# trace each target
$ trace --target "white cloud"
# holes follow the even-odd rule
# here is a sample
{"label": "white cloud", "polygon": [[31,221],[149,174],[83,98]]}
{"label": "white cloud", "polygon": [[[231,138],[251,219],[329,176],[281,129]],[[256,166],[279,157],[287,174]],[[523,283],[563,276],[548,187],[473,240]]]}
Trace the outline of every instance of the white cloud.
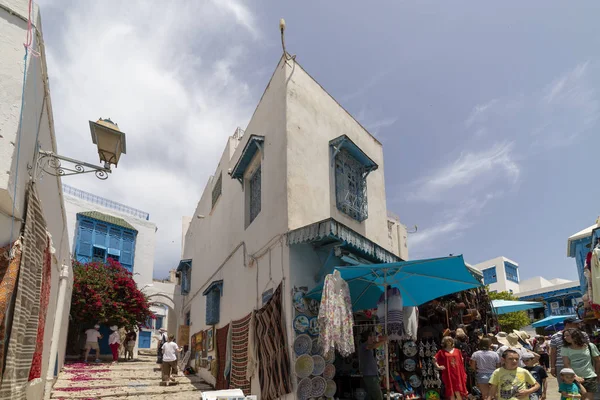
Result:
{"label": "white cloud", "polygon": [[488,102],[484,104],[480,105],[476,105],[471,112],[468,118],[466,119],[465,124],[468,127],[472,126],[476,122],[480,122],[486,119],[486,115],[491,108],[498,103],[498,99],[493,99]]}
{"label": "white cloud", "polygon": [[440,201],[444,195],[455,189],[464,190],[464,186],[470,186],[471,190],[484,187],[502,178],[513,184],[518,180],[520,173],[520,168],[512,153],[514,145],[513,143],[498,143],[488,149],[477,152],[462,153],[455,161],[439,169],[428,177],[420,179],[411,185],[416,188],[408,196],[409,200],[436,202]]}
{"label": "white cloud", "polygon": [[[84,1],[72,3],[64,11],[64,18],[59,22],[45,20],[45,33],[54,116],[60,154],[92,162],[98,158],[89,137],[88,120],[111,117],[127,135],[127,154],[122,157],[120,165],[106,182],[99,182],[90,176],[65,178],[66,183],[150,213],[150,218],[158,225],[155,270],[161,276],[176,264],[180,255],[181,217],[192,213],[206,183],[223,151],[226,137],[232,134],[237,126],[246,124],[255,106],[247,83],[237,75],[236,66],[242,64],[248,56],[244,47],[260,37],[255,18],[241,1],[187,2],[183,1],[165,2],[158,7],[141,0],[122,2],[112,1]],[[41,5],[44,14],[44,1]]]}

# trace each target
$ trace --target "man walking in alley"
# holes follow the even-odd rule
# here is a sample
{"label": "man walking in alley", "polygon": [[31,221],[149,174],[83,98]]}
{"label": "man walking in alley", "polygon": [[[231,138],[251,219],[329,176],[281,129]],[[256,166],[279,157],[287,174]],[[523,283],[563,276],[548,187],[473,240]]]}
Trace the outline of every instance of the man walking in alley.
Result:
{"label": "man walking in alley", "polygon": [[177,375],[177,354],[183,350],[174,342],[176,336],[172,335],[169,335],[168,340],[169,341],[162,346],[163,361],[162,364],[162,379],[161,386],[167,386],[171,382],[175,382],[175,379],[170,376],[173,374]]}
{"label": "man walking in alley", "polygon": [[91,328],[85,331],[86,337],[86,349],[84,362],[87,363],[89,354],[92,348],[95,350],[96,362],[100,362],[99,355],[99,345],[98,340],[103,338],[99,332],[100,326],[96,324],[93,329]]}

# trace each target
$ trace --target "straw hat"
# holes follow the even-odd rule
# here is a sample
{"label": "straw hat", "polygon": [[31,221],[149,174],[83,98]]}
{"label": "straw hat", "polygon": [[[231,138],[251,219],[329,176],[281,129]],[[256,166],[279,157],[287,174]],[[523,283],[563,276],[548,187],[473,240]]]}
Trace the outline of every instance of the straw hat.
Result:
{"label": "straw hat", "polygon": [[499,343],[505,346],[516,348],[521,348],[522,346],[519,342],[519,337],[517,334],[513,333],[508,334],[505,332],[499,332],[496,336],[497,339]]}
{"label": "straw hat", "polygon": [[160,327],[159,332],[164,333],[166,332],[166,329],[162,328],[161,329]]}
{"label": "straw hat", "polygon": [[520,339],[528,344],[532,344],[530,342],[530,335],[524,331],[513,330],[513,334],[514,332]]}
{"label": "straw hat", "polygon": [[114,325],[110,327],[110,330],[115,331],[119,330],[118,329],[118,326]]}
{"label": "straw hat", "polygon": [[493,344],[499,345],[499,342],[496,336],[492,333],[488,333],[486,337],[490,339],[491,340]]}

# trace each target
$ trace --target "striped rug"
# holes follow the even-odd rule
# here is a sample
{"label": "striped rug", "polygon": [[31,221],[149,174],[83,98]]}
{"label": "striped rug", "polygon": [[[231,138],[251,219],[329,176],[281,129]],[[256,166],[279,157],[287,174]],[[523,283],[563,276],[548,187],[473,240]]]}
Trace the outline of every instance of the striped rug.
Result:
{"label": "striped rug", "polygon": [[248,359],[248,339],[250,323],[252,314],[248,314],[247,316],[239,320],[231,322],[232,335],[231,362],[230,389],[241,389],[245,395],[250,395],[250,383],[246,378]]}
{"label": "striped rug", "polygon": [[0,249],[0,378],[4,370],[4,365],[6,346],[5,342],[7,335],[6,317],[15,289],[22,256],[22,243],[19,238],[12,246],[12,251],[10,245]]}
{"label": "striped rug", "polygon": [[14,310],[4,372],[0,386],[0,399],[13,400],[26,399],[25,393],[31,365],[36,345],[40,307],[40,293],[44,260],[44,254],[47,244],[46,224],[35,184],[31,183],[28,188],[23,238],[23,248],[21,264],[14,303]]}
{"label": "striped rug", "polygon": [[230,326],[227,325],[223,327],[216,330],[216,343],[217,355],[218,371],[216,381],[216,390],[221,390],[228,389],[229,387],[227,378],[225,376],[226,356],[227,350],[227,343],[228,331]]}
{"label": "striped rug", "polygon": [[282,304],[282,285],[280,284],[269,301],[256,313],[255,328],[255,342],[257,349],[259,374],[261,393],[261,400],[274,400],[292,392],[291,372],[287,340],[286,326]]}

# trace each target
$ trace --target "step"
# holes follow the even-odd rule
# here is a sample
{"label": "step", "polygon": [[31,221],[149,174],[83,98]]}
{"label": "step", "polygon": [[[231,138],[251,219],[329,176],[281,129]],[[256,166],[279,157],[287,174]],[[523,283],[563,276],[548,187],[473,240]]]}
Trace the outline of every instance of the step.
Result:
{"label": "step", "polygon": [[[129,396],[138,396],[161,395],[178,393],[197,393],[197,399],[201,399],[201,392],[206,391],[213,390],[211,386],[207,384],[186,384],[185,383],[167,386],[152,385],[140,386],[142,385],[133,386],[117,386],[109,385],[102,387],[91,388],[74,386],[66,388],[55,388],[52,393],[51,398],[67,400],[70,399],[90,399],[121,398]],[[181,397],[177,396],[178,400]]]}
{"label": "step", "polygon": [[[64,388],[69,388],[75,386],[79,387],[83,386],[92,388],[93,387],[123,387],[130,386],[134,387],[139,386],[158,386],[161,380],[161,376],[157,374],[153,376],[144,376],[142,377],[138,375],[106,377],[84,377],[81,380],[77,375],[61,377],[55,384],[53,388],[57,390]],[[206,385],[206,383],[201,377],[191,375],[193,376],[176,376],[175,379],[181,384]]]}

